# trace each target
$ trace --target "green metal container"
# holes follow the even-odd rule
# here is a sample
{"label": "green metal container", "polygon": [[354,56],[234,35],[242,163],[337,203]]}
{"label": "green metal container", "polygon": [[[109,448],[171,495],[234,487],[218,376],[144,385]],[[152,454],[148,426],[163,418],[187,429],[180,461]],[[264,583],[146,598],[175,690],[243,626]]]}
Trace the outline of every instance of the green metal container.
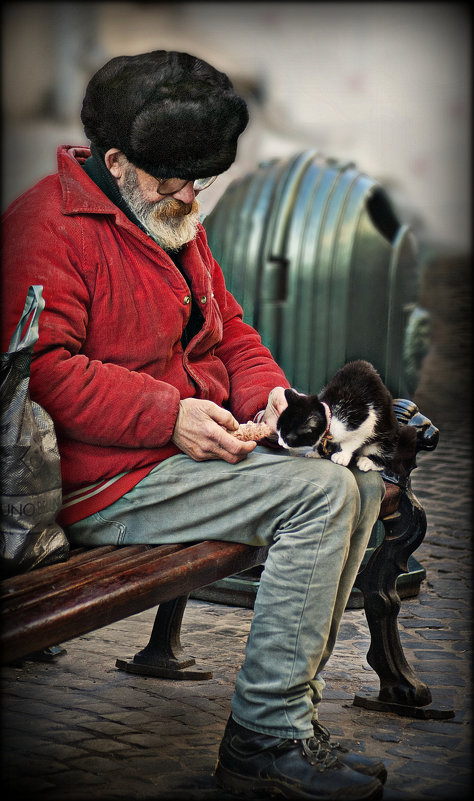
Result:
{"label": "green metal container", "polygon": [[[357,170],[353,163],[341,164],[310,149],[287,159],[264,162],[253,172],[231,183],[204,222],[210,247],[225,276],[227,286],[244,309],[244,319],[255,327],[294,387],[302,392],[319,393],[334,371],[350,360],[364,358],[375,365],[394,397],[410,397],[406,385],[403,356],[405,332],[417,295],[417,266],[416,243],[410,228],[399,221],[388,195],[379,183]],[[258,567],[196,591],[191,597],[251,607],[259,582]],[[410,556],[409,573],[400,575],[397,586],[402,597],[417,594],[426,571]],[[368,558],[384,536],[382,523],[376,523],[364,559]],[[348,606],[355,609],[362,605],[361,593],[353,588]]]}
{"label": "green metal container", "polygon": [[304,392],[319,392],[336,369],[352,359],[365,358],[374,364],[394,396],[406,396],[402,356],[404,335],[410,311],[416,299],[416,242],[408,226],[400,223],[387,194],[379,183],[357,170],[353,163],[341,164],[332,159],[322,158],[316,151],[308,150],[287,159],[269,161],[229,186],[204,222],[213,255],[222,267],[228,287],[243,307],[245,320],[256,328],[295,388]]}

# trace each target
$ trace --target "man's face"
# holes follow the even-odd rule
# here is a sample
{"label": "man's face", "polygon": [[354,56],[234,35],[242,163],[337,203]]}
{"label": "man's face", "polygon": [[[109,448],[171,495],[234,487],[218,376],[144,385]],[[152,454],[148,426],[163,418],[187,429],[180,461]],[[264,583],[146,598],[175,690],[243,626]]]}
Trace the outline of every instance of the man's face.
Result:
{"label": "man's face", "polygon": [[157,190],[159,181],[127,161],[123,165],[123,176],[119,183],[119,189],[125,201],[153,239],[164,249],[173,251],[195,238],[199,221],[199,207],[196,199],[192,181],[188,182],[180,191],[171,196],[160,195]]}

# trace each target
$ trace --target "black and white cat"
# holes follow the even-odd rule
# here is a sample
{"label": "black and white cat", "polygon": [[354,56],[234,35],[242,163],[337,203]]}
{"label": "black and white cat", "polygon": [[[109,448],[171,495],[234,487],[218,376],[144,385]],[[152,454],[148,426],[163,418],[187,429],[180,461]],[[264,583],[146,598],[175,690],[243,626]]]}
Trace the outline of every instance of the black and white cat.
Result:
{"label": "black and white cat", "polygon": [[329,456],[333,462],[347,467],[354,458],[356,466],[362,471],[381,470],[390,465],[396,451],[399,435],[399,425],[393,409],[393,398],[373,365],[363,359],[348,363],[337,371],[319,395],[303,395],[292,389],[284,390],[288,406],[281,414],[277,423],[278,441],[280,445],[293,451],[297,449],[305,449],[305,455],[314,457]]}

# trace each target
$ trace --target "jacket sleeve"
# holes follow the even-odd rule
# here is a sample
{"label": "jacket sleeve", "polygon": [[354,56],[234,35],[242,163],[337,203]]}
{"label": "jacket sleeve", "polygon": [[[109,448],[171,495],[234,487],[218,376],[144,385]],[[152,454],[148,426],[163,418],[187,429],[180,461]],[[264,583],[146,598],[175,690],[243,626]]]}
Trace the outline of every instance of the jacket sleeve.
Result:
{"label": "jacket sleeve", "polygon": [[29,284],[42,284],[45,306],[40,319],[40,336],[35,348],[31,369],[30,392],[32,398],[47,410],[54,420],[57,432],[71,439],[91,444],[132,448],[155,448],[166,444],[172,435],[181,396],[176,388],[143,372],[136,372],[119,365],[89,359],[81,350],[85,340],[91,305],[92,270],[89,282],[81,270],[80,236],[73,228],[81,223],[68,217],[67,229],[61,220],[54,231],[46,229],[48,221],[34,219],[39,207],[32,202],[30,209],[24,207],[21,214],[10,214],[4,221],[3,280],[4,342],[6,346],[22,310]]}

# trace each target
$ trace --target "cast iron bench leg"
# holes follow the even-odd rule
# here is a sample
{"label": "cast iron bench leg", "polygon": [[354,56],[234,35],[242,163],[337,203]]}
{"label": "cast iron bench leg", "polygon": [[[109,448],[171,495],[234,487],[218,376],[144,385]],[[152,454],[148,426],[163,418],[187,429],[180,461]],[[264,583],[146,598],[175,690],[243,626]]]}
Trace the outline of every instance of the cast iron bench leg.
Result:
{"label": "cast iron bench leg", "polygon": [[368,662],[377,673],[380,680],[379,700],[407,705],[422,706],[429,704],[432,700],[429,688],[418,680],[405,658],[398,631],[397,619],[401,603],[396,587],[397,576],[408,571],[407,562],[410,555],[422,541],[426,530],[426,515],[413,497],[402,494],[398,511],[383,520],[386,537],[357,576],[355,584],[362,592],[364,597],[364,607],[371,636],[371,643],[367,656]]}
{"label": "cast iron bench leg", "polygon": [[449,718],[454,716],[454,710],[436,708],[422,709],[432,702],[431,692],[425,683],[419,680],[405,658],[398,630],[397,619],[401,603],[396,587],[397,576],[408,571],[408,558],[422,542],[426,532],[426,515],[409,486],[401,496],[398,511],[382,520],[385,531],[384,540],[374,552],[364,568],[358,574],[355,584],[363,593],[365,612],[371,636],[371,643],[366,659],[378,675],[380,682],[380,691],[377,699],[359,695],[354,696],[353,705],[380,711],[394,712],[400,715],[425,718]]}
{"label": "cast iron bench leg", "polygon": [[212,678],[212,673],[195,666],[195,658],[185,655],[180,641],[181,624],[189,595],[183,595],[171,601],[161,603],[158,608],[150,639],[146,647],[135,654],[131,661],[116,659],[116,667],[127,672],[156,677],[175,679],[200,680]]}

